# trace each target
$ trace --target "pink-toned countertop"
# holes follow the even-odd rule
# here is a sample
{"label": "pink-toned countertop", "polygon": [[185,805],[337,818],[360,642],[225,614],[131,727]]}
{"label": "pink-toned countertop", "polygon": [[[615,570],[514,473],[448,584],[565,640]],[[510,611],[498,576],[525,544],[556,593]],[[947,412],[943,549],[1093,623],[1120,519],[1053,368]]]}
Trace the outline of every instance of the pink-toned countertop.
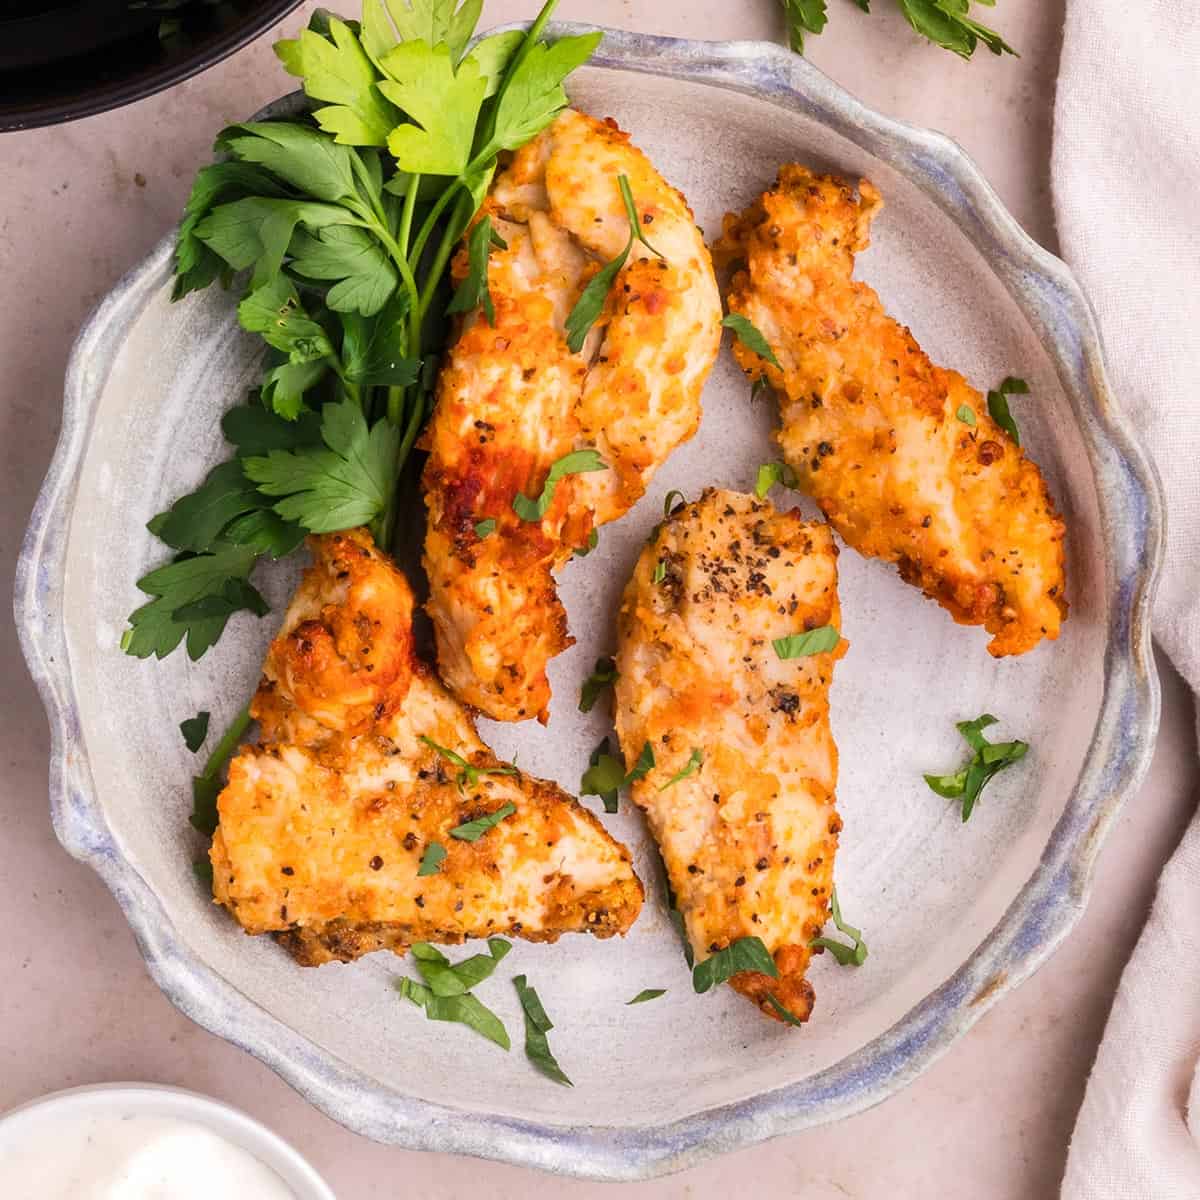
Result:
{"label": "pink-toned countertop", "polygon": [[[468,1197],[663,1200],[704,1196],[1009,1200],[1047,1200],[1056,1195],[1075,1114],[1121,967],[1142,925],[1159,871],[1195,805],[1197,776],[1191,699],[1165,665],[1164,723],[1150,779],[1122,817],[1102,857],[1091,908],[1070,940],[1036,977],[992,1012],[917,1084],[866,1114],[838,1125],[754,1148],[665,1180],[621,1187],[565,1181],[489,1162],[392,1150],[358,1138],[320,1115],[255,1060],[195,1027],[170,1006],[147,977],[124,919],[98,879],[60,850],[47,821],[47,725],[8,625],[0,633],[0,764],[0,1111],[49,1090],[87,1082],[144,1079],[189,1087],[224,1098],[264,1120],[308,1154],[343,1200]],[[0,567],[7,592],[24,525],[57,435],[64,364],[74,333],[88,310],[177,220],[192,172],[206,158],[214,132],[288,88],[266,36],[227,62],[168,93],[113,113],[41,131],[0,136],[0,526]],[[989,14],[1023,57],[998,60],[983,50],[968,64],[911,36],[891,0],[877,0],[869,18],[845,0],[830,0],[830,28],[810,43],[810,59],[861,99],[887,113],[950,133],[971,153],[1019,221],[1046,246],[1055,247],[1048,169],[1052,107],[1064,0],[1005,0]],[[719,39],[780,37],[776,0],[563,0],[558,16],[660,33]],[[531,16],[534,0],[486,0],[485,25]],[[278,29],[291,34],[306,20],[307,4]]]}

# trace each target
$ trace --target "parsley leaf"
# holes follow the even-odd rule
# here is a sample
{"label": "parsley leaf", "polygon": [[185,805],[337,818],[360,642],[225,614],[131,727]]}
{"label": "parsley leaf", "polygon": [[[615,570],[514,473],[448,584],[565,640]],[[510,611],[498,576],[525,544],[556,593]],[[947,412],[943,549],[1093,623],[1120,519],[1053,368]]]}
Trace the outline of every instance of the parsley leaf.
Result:
{"label": "parsley leaf", "polygon": [[663,508],[664,520],[669,519],[673,514],[677,506],[686,505],[687,501],[683,492],[677,489],[673,489],[668,492],[664,498]]}
{"label": "parsley leaf", "polygon": [[663,791],[695,773],[703,765],[703,755],[700,749],[693,748],[687,764],[660,787],[658,791]]}
{"label": "parsley leaf", "polygon": [[[914,30],[937,45],[969,59],[980,40],[995,54],[1016,53],[997,33],[969,16],[970,0],[897,0],[901,11]],[[786,17],[791,49],[803,53],[803,39],[806,32],[821,33],[827,21],[826,0],[781,0]],[[870,0],[853,0],[858,8],[870,13]],[[996,0],[979,0],[979,4],[992,5]]]}
{"label": "parsley leaf", "polygon": [[404,332],[409,303],[406,293],[399,289],[382,310],[372,316],[364,317],[348,312],[342,314],[343,336],[341,355],[345,379],[363,387],[382,386],[404,388],[416,382],[422,365],[420,360],[408,356]]}
{"label": "parsley leaf", "polygon": [[[982,41],[994,54],[1016,54],[1015,50],[1005,42],[997,32],[969,17],[969,0],[897,0],[906,19],[915,31],[939,46],[952,51],[964,58],[971,58],[978,41]],[[993,0],[981,0],[982,4]]]}
{"label": "parsley leaf", "polygon": [[360,408],[350,400],[324,406],[321,433],[326,448],[302,448],[292,451],[273,450],[266,456],[247,457],[243,469],[265,495],[283,497],[273,507],[281,517],[299,524],[314,533],[328,533],[370,523],[388,507],[395,485],[394,468],[400,442],[400,429],[384,418],[369,429]]}
{"label": "parsley leaf", "polygon": [[447,851],[441,843],[435,841],[428,844],[423,854],[417,873],[418,878],[438,874],[441,864],[447,856]]}
{"label": "parsley leaf", "polygon": [[794,470],[787,464],[783,462],[774,462],[761,465],[758,469],[755,488],[755,493],[758,499],[765,499],[771,488],[777,484],[781,484],[785,487],[795,489],[798,485],[798,479]]}
{"label": "parsley leaf", "polygon": [[530,522],[542,520],[553,501],[558,482],[565,476],[576,474],[598,472],[609,468],[594,448],[585,448],[570,453],[557,460],[551,465],[541,493],[536,501],[519,492],[512,502],[512,508],[521,519]]}
{"label": "parsley leaf", "polygon": [[226,151],[239,161],[254,163],[268,170],[298,191],[315,199],[335,204],[359,198],[355,150],[323,136],[310,126],[288,121],[237,123],[223,130],[216,140],[216,149]]}
{"label": "parsley leaf", "polygon": [[310,316],[303,307],[296,289],[286,276],[278,275],[251,292],[238,306],[239,323],[249,332],[259,333],[268,344],[288,356],[291,363],[300,364],[334,355],[334,349],[324,327]]}
{"label": "parsley leaf", "polygon": [[579,711],[586,713],[591,711],[602,692],[616,683],[620,676],[611,657],[603,657],[596,660],[593,671],[584,681],[581,687],[579,706]]}
{"label": "parsley leaf", "polygon": [[1029,386],[1025,380],[1010,376],[1005,378],[997,388],[987,393],[987,403],[990,416],[1010,437],[1017,446],[1021,445],[1019,430],[1009,408],[1007,397],[1013,394],[1029,394]]}
{"label": "parsley leaf", "polygon": [[[447,44],[456,59],[460,57],[469,42],[482,10],[482,0],[445,0],[387,0],[387,9],[401,41],[422,40],[430,45]],[[379,0],[375,0],[374,5],[364,5],[364,26],[370,18],[378,21],[382,16]],[[388,42],[395,41],[388,32]]]}
{"label": "parsley leaf", "polygon": [[497,526],[497,521],[493,518],[486,518],[474,524],[474,531],[477,537],[481,539],[485,539],[493,533]]}
{"label": "parsley leaf", "polygon": [[737,939],[693,967],[693,984],[695,992],[703,994],[715,985],[728,981],[733,975],[746,971],[758,972],[774,978],[778,978],[778,970],[772,956],[761,939],[755,935]]}
{"label": "parsley leaf", "polygon": [[427,745],[448,761],[460,769],[456,781],[460,792],[466,787],[475,788],[481,777],[488,775],[499,775],[514,776],[519,774],[515,766],[503,764],[493,767],[477,767],[462,756],[436,743],[425,735],[421,735],[418,740]]}
{"label": "parsley leaf", "polygon": [[462,841],[471,842],[477,841],[481,836],[517,811],[514,803],[508,802],[493,812],[475,819],[450,830],[450,836]]}
{"label": "parsley leaf", "polygon": [[340,312],[357,312],[366,318],[379,312],[396,290],[398,277],[382,247],[370,233],[355,226],[335,225],[322,229],[316,238],[301,230],[294,235],[289,250],[292,260],[289,268],[305,278],[335,282],[326,294],[325,303],[330,309]]}
{"label": "parsley leaf", "polygon": [[535,990],[528,984],[524,975],[519,975],[513,979],[522,1007],[525,1025],[525,1050],[528,1058],[544,1075],[567,1086],[573,1086],[572,1082],[564,1073],[550,1050],[547,1035],[553,1026],[545,1011]]}
{"label": "parsley leaf", "polygon": [[147,528],[175,550],[199,552],[210,550],[230,522],[248,512],[268,506],[270,502],[262,498],[253,482],[245,477],[240,460],[234,459],[220,464],[213,469],[199,488],[177,500],[171,508],[152,519]]}
{"label": "parsley leaf", "polygon": [[1000,771],[1025,757],[1029,749],[1028,743],[1017,740],[1000,743],[989,743],[981,730],[997,722],[997,718],[989,714],[984,714],[972,721],[958,722],[956,727],[973,752],[973,757],[960,771],[947,775],[924,775],[927,785],[937,794],[945,798],[962,800],[962,822],[969,819],[986,784]]}
{"label": "parsley leaf", "polygon": [[303,412],[293,422],[254,403],[231,408],[222,418],[221,425],[224,436],[234,445],[239,457],[264,454],[274,450],[290,450],[319,444],[321,421],[319,414],[312,412]]}
{"label": "parsley leaf", "polygon": [[197,879],[211,887],[213,883],[213,867],[211,861],[205,859],[193,862],[193,870]]}
{"label": "parsley leaf", "polygon": [[956,411],[956,416],[959,421],[969,426],[973,427],[977,425],[977,420],[976,415],[972,407],[966,404],[961,404]]}
{"label": "parsley leaf", "polygon": [[766,1001],[783,1021],[787,1024],[796,1027],[803,1027],[804,1023],[798,1018],[777,999],[774,995],[767,993],[765,997]]}
{"label": "parsley leaf", "polygon": [[430,987],[406,977],[397,981],[397,989],[403,997],[425,1010],[428,1019],[463,1024],[481,1034],[505,1050],[510,1049],[511,1043],[502,1021],[471,993],[447,996],[437,996]]}
{"label": "parsley leaf", "polygon": [[581,777],[580,790],[581,795],[593,794],[600,797],[606,812],[615,814],[618,810],[618,794],[625,781],[624,763],[612,755],[609,739],[605,738],[595,749],[589,759],[589,767]]}
{"label": "parsley leaf", "polygon": [[210,712],[201,710],[196,716],[184,720],[179,727],[188,750],[195,753],[200,749],[206,739],[210,718]]}
{"label": "parsley leaf", "polygon": [[802,633],[773,640],[772,645],[778,657],[782,660],[789,660],[831,651],[836,648],[840,640],[840,633],[834,626],[826,625]]}
{"label": "parsley leaf", "polygon": [[624,267],[635,241],[640,241],[653,253],[661,257],[645,238],[628,179],[625,175],[619,175],[618,183],[630,228],[629,239],[620,254],[597,272],[586,286],[569,314],[565,325],[568,347],[572,353],[579,353],[592,327],[602,312],[616,276]]}
{"label": "parsley leaf", "polygon": [[645,777],[656,765],[655,756],[650,742],[646,740],[633,767],[624,781],[629,784]]}
{"label": "parsley leaf", "polygon": [[452,965],[442,952],[428,943],[416,943],[411,946],[411,953],[424,980],[435,996],[442,997],[465,994],[489,977],[511,949],[511,943],[500,937],[488,938],[489,954],[477,955]]}
{"label": "parsley leaf", "polygon": [[488,86],[477,62],[468,57],[455,68],[450,47],[444,43],[433,45],[417,39],[402,42],[382,56],[379,64],[388,77],[378,85],[381,92],[415,122],[396,125],[386,142],[400,170],[412,173],[458,177],[465,173],[470,161],[481,106]]}
{"label": "parsley leaf", "polygon": [[822,947],[829,950],[841,966],[861,966],[868,956],[868,949],[859,929],[848,924],[843,919],[837,895],[836,886],[831,888],[830,900],[832,917],[837,930],[852,939],[852,945],[822,936],[813,939],[809,944],[813,947]]}
{"label": "parsley leaf", "polygon": [[448,314],[467,312],[476,307],[481,307],[490,326],[495,326],[495,311],[489,287],[488,270],[490,250],[493,245],[502,249],[507,249],[507,244],[494,229],[490,217],[485,216],[472,228],[468,240],[469,269],[446,310]]}
{"label": "parsley leaf", "polygon": [[790,46],[795,52],[804,53],[804,32],[820,33],[825,26],[827,19],[827,12],[825,0],[783,0],[787,20]]}
{"label": "parsley leaf", "polygon": [[562,84],[566,77],[589,59],[603,38],[603,34],[598,32],[559,38],[551,45],[525,42],[523,57],[520,50],[500,91],[492,135],[477,158],[490,159],[502,150],[516,150],[546,127],[569,103]]}
{"label": "parsley leaf", "polygon": [[667,989],[657,988],[649,988],[641,991],[632,999],[626,1002],[626,1006],[631,1006],[637,1004],[646,1002],[661,997],[667,993]]}
{"label": "parsley leaf", "polygon": [[221,546],[211,553],[182,558],[152,571],[137,581],[138,588],[155,598],[135,610],[129,618],[129,626],[121,640],[121,649],[135,657],[166,657],[186,636],[188,657],[197,661],[219,638],[231,614],[244,608],[260,616],[269,610],[259,593],[246,580],[258,556],[253,549],[241,546]]}
{"label": "parsley leaf", "polygon": [[737,339],[748,349],[778,369],[782,370],[781,365],[765,336],[749,319],[738,313],[730,313],[722,321],[722,326],[731,330]]}
{"label": "parsley leaf", "polygon": [[397,110],[380,95],[376,85],[380,75],[348,25],[331,15],[328,22],[329,38],[324,37],[310,28],[301,32],[297,39],[277,42],[274,49],[288,73],[302,79],[305,92],[310,98],[328,102],[328,106],[315,109],[313,115],[321,129],[333,134],[338,143],[362,146],[386,146],[388,135],[401,118]]}

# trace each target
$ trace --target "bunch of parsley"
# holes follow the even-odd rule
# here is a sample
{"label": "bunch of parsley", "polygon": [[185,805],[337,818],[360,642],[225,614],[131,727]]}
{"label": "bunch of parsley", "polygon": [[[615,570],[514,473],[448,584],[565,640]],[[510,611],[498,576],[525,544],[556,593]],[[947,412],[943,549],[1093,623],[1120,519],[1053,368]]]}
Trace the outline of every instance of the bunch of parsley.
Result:
{"label": "bunch of parsley", "polygon": [[[1016,53],[997,32],[970,16],[970,0],[896,0],[904,16],[915,31],[935,44],[969,59],[980,41],[996,55]],[[827,0],[781,0],[785,12],[791,49],[803,53],[805,33],[820,34],[828,21]],[[852,0],[860,10],[870,13],[870,0]],[[993,7],[996,0],[977,0],[982,5]]]}
{"label": "bunch of parsley", "polygon": [[543,130],[567,104],[562,81],[594,51],[601,34],[540,40],[557,0],[548,0],[528,31],[493,34],[471,46],[483,0],[363,0],[362,21],[343,20],[320,9],[300,36],[274,46],[287,71],[301,79],[311,111],[296,119],[237,124],[221,132],[214,148],[223,158],[198,172],[177,238],[174,300],[219,281],[240,291],[239,324],[264,342],[263,378],[248,403],[229,410],[221,425],[234,454],[211,471],[201,486],[148,523],[175,557],[137,581],[151,599],[132,614],[121,645],[130,655],[164,657],[184,642],[196,660],[219,639],[234,612],[268,610],[249,577],[260,560],[294,553],[306,535],[368,525],[380,546],[389,547],[396,527],[397,482],[431,409],[431,387],[448,313],[490,303],[487,288],[488,221],[481,246],[472,246],[470,274],[452,298],[445,283],[450,256],[482,204],[502,152],[516,150]]}

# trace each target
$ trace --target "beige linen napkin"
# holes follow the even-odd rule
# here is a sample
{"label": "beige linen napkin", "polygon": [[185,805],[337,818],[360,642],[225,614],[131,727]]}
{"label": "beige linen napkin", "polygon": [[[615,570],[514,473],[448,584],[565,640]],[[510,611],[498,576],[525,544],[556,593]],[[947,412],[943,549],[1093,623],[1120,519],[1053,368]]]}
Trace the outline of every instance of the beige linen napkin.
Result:
{"label": "beige linen napkin", "polygon": [[[1155,613],[1156,638],[1195,692],[1200,692],[1200,4],[1193,0],[1069,0],[1055,114],[1052,179],[1061,250],[1096,309],[1106,346],[1111,382],[1157,463],[1168,496],[1167,562]],[[1063,1188],[1063,1200],[1200,1200],[1200,815],[1162,876],[1150,920],[1123,975],[1073,1137]]]}

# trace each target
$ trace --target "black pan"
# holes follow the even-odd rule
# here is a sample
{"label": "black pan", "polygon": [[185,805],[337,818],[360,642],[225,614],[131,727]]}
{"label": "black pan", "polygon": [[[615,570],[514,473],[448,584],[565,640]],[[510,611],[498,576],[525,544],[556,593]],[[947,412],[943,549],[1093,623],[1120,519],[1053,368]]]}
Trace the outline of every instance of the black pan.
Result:
{"label": "black pan", "polygon": [[208,68],[250,41],[299,4],[300,0],[31,0],[0,0],[0,131],[32,128],[95,114],[146,97]]}

